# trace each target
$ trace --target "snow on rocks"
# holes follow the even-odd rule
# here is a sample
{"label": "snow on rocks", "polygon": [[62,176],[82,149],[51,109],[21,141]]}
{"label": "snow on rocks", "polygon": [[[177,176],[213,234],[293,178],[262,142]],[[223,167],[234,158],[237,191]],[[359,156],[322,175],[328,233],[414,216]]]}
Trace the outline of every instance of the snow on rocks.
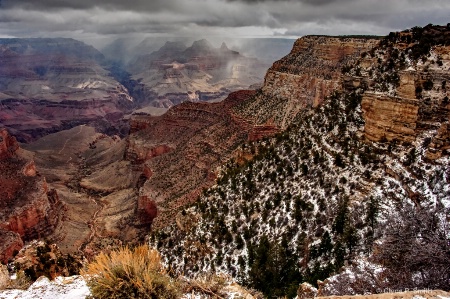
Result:
{"label": "snow on rocks", "polygon": [[0,299],[56,299],[60,298],[69,299],[80,299],[85,298],[91,294],[84,280],[81,276],[61,277],[57,277],[54,281],[50,281],[47,277],[42,276],[37,280],[26,290],[6,290],[0,291]]}

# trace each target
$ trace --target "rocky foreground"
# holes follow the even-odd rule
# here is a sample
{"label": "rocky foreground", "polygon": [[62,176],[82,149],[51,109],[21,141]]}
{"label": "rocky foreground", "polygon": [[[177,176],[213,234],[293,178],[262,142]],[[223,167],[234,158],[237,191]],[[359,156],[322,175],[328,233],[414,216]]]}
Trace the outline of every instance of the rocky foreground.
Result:
{"label": "rocky foreground", "polygon": [[[91,294],[85,280],[80,276],[73,276],[69,277],[59,277],[52,281],[45,277],[41,277],[26,290],[10,289],[12,290],[0,290],[0,299],[56,299],[60,298],[69,299],[83,299],[88,298]],[[330,299],[334,298],[339,299],[388,299],[392,298],[401,299],[450,299],[450,293],[437,290],[416,290],[414,291],[394,292],[369,295],[341,296],[314,297],[304,294],[300,294],[295,298],[300,299],[315,298]],[[253,295],[235,283],[229,282],[220,292],[218,295],[195,293],[186,293],[180,298],[185,299],[217,298],[217,297],[229,299],[245,298],[246,299],[257,299],[258,297]]]}

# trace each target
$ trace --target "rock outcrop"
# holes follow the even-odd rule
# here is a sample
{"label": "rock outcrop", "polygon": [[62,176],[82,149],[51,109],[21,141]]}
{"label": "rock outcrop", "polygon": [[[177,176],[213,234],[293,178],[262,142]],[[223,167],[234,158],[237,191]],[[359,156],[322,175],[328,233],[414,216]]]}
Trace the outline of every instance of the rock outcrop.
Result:
{"label": "rock outcrop", "polygon": [[56,244],[50,244],[46,241],[35,241],[30,242],[18,252],[13,261],[16,274],[18,276],[25,274],[33,281],[37,279],[41,276],[45,276],[51,279],[54,279],[59,276],[67,276],[77,274],[81,267],[81,259],[72,255],[64,255]]}
{"label": "rock outcrop", "polygon": [[19,145],[14,137],[11,136],[6,129],[2,128],[0,128],[0,159],[7,159],[13,157],[19,148]]}
{"label": "rock outcrop", "polygon": [[361,104],[364,115],[365,123],[365,136],[370,140],[375,141],[379,141],[384,139],[389,141],[394,140],[412,142],[415,138],[415,131],[417,124],[419,108],[419,104],[417,100],[413,99],[410,100],[406,99],[392,97],[384,95],[378,95],[371,93],[365,93]]}
{"label": "rock outcrop", "polygon": [[152,224],[157,215],[157,207],[155,203],[150,199],[147,196],[143,195],[145,196],[141,196],[138,198],[137,207],[137,211],[139,219],[139,223],[142,225],[147,226],[147,227]]}
{"label": "rock outcrop", "polygon": [[317,297],[318,290],[310,284],[305,282],[300,285],[297,291],[297,298],[300,299],[308,299]]}
{"label": "rock outcrop", "polygon": [[38,175],[31,154],[18,147],[18,144],[14,138],[9,135],[6,129],[0,129],[0,198],[0,232],[3,241],[0,247],[1,262],[6,262],[13,254],[17,250],[23,246],[23,241],[28,241],[40,237],[46,237],[54,231],[58,224],[62,214],[63,205],[59,199],[57,194],[53,189],[49,189],[47,183],[44,178]]}
{"label": "rock outcrop", "polygon": [[298,113],[308,107],[314,107],[320,104],[325,98],[335,91],[341,90],[342,82],[341,69],[356,61],[362,53],[368,51],[380,41],[375,38],[357,38],[314,36],[306,36],[296,41],[290,54],[273,64],[265,76],[265,81],[260,93],[251,101],[238,108],[243,110],[243,115],[249,119],[254,119],[256,124],[264,124],[271,119],[280,129],[285,129]]}
{"label": "rock outcrop", "polygon": [[372,141],[393,140],[412,143],[423,132],[433,129],[437,132],[429,143],[427,157],[431,159],[438,159],[449,149],[448,128],[450,117],[449,91],[446,83],[450,81],[448,70],[450,63],[450,41],[448,37],[448,29],[443,26],[429,26],[418,28],[397,33],[393,33],[379,45],[361,57],[350,74],[353,81],[360,82],[365,91],[361,104],[365,123],[364,132],[366,138]]}
{"label": "rock outcrop", "polygon": [[0,290],[4,290],[5,288],[9,286],[11,280],[9,274],[8,270],[6,266],[2,264],[0,264]]}
{"label": "rock outcrop", "polygon": [[1,230],[0,228],[0,239],[2,240],[2,244],[0,246],[0,260],[1,262],[6,264],[9,260],[9,258],[13,257],[24,245],[24,243],[21,237],[18,233],[11,231],[5,230]]}

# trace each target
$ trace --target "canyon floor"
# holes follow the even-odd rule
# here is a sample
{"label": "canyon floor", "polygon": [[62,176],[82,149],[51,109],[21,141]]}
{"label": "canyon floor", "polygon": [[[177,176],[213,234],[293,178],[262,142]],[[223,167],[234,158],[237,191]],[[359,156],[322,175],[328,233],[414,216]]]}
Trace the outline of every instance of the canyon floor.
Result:
{"label": "canyon floor", "polygon": [[136,194],[134,187],[137,182],[137,173],[133,171],[130,164],[122,160],[125,149],[125,142],[116,136],[110,137],[96,132],[94,128],[87,126],[79,126],[71,129],[46,136],[35,142],[22,146],[35,153],[35,163],[40,174],[46,178],[48,185],[56,190],[65,207],[64,218],[50,237],[51,241],[56,242],[65,253],[81,251],[87,254],[110,245],[117,244],[117,238],[124,240],[132,240],[136,238],[136,231],[133,226],[121,221],[134,213]]}

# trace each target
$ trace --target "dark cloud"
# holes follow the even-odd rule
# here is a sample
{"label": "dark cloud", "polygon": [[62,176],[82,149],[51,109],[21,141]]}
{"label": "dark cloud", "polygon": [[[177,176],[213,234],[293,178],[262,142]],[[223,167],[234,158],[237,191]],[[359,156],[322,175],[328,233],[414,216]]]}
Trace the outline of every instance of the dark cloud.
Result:
{"label": "dark cloud", "polygon": [[353,1],[355,0],[226,0],[229,2],[242,2],[252,4],[256,4],[264,2],[293,2],[300,3],[317,6],[327,5],[337,3],[341,3]]}
{"label": "dark cloud", "polygon": [[400,30],[417,25],[423,26],[429,23],[440,24],[447,23],[450,12],[450,1],[446,0],[328,0],[137,0],[130,1],[116,0],[94,1],[90,0],[0,0],[0,36],[66,36],[93,41],[130,35],[141,34],[176,36],[188,35],[193,36],[297,36],[307,34],[372,34],[383,35],[396,30]]}
{"label": "dark cloud", "polygon": [[177,5],[177,1],[169,0],[133,0],[131,4],[130,1],[116,0],[106,0],[99,3],[98,1],[82,0],[72,1],[74,0],[38,0],[40,1],[32,0],[0,0],[0,6],[4,8],[20,8],[40,10],[50,10],[69,9],[84,10],[99,7],[110,10],[135,10],[158,11],[164,9],[169,9],[173,8]]}

